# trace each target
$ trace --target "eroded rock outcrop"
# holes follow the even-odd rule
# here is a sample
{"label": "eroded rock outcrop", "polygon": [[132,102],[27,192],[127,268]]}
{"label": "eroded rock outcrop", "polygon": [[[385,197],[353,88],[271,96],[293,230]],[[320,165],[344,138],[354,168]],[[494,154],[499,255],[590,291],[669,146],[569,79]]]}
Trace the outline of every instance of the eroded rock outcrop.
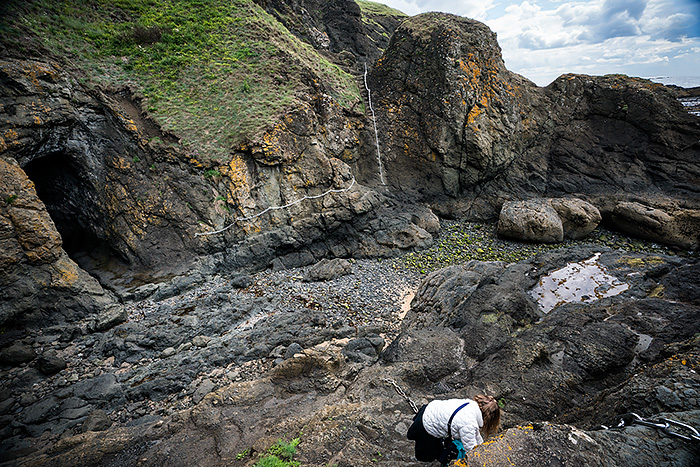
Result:
{"label": "eroded rock outcrop", "polygon": [[623,201],[614,206],[610,216],[610,223],[618,230],[635,236],[692,250],[697,249],[700,245],[700,209],[690,209],[680,207],[674,203],[657,203],[655,207],[632,201]]}
{"label": "eroded rock outcrop", "polygon": [[[266,132],[232,152],[231,159],[223,164],[180,152],[173,135],[163,133],[141,111],[129,90],[86,91],[54,62],[9,60],[1,62],[0,112],[3,116],[0,145],[2,151],[3,189],[3,262],[9,265],[24,261],[24,269],[8,269],[2,280],[17,286],[7,290],[3,316],[24,314],[33,307],[44,307],[36,301],[63,286],[79,302],[104,291],[71,258],[119,290],[134,280],[148,282],[199,268],[256,269],[269,265],[274,258],[282,268],[311,264],[326,256],[385,255],[430,244],[432,235],[415,224],[430,224],[435,214],[403,215],[404,200],[389,200],[358,183],[346,162],[357,165],[363,151],[360,139],[364,127],[358,115],[348,114],[328,96],[317,92]],[[54,264],[56,273],[29,272],[39,263]],[[261,215],[268,207],[290,206]],[[196,236],[223,228],[220,234]]]}
{"label": "eroded rock outcrop", "polygon": [[[623,294],[588,303],[576,301],[561,304],[548,313],[538,307],[530,291],[542,276],[573,261],[579,261],[593,256],[595,249],[579,248],[544,254],[534,259],[505,267],[496,263],[473,262],[435,272],[425,280],[412,303],[412,312],[404,323],[405,335],[398,338],[397,343],[434,330],[435,326],[451,328],[465,342],[464,353],[471,365],[467,364],[447,378],[426,380],[426,387],[438,386],[483,388],[505,396],[509,415],[528,420],[566,416],[576,417],[578,409],[593,403],[598,392],[626,380],[635,372],[634,368],[640,361],[654,363],[671,357],[669,346],[688,340],[685,349],[690,349],[698,326],[692,322],[697,311],[696,288],[689,274],[699,266],[696,262],[689,265],[671,257],[632,255],[608,250],[597,259],[611,273],[630,286]],[[678,407],[633,398],[624,404],[626,411],[676,411]],[[693,392],[683,392],[684,383],[679,386],[678,402],[683,408],[697,410],[696,403],[688,398]],[[699,384],[690,367],[679,362],[678,369],[691,377],[693,389]],[[393,361],[413,362],[410,350],[401,357],[394,356]],[[689,292],[678,303],[674,297],[687,287]],[[656,390],[652,385],[645,388],[652,400]],[[524,389],[537,387],[536,394]],[[597,417],[602,417],[604,412],[596,410]]]}
{"label": "eroded rock outcrop", "polygon": [[3,272],[0,276],[0,323],[23,325],[30,323],[44,325],[63,320],[73,320],[81,318],[87,314],[99,312],[109,307],[119,307],[114,296],[103,289],[97,281],[71,260],[62,248],[62,240],[42,202],[38,198],[33,184],[17,164],[0,158],[0,177],[3,181],[0,191],[2,199],[0,241],[0,268]]}
{"label": "eroded rock outcrop", "polygon": [[526,199],[536,196],[577,196],[597,207],[605,219],[609,217],[618,203],[634,199],[653,208],[657,206],[660,195],[695,210],[700,203],[697,179],[697,162],[700,151],[700,121],[683,109],[672,89],[645,80],[616,75],[597,77],[565,74],[544,89],[505,69],[494,34],[482,23],[454,16],[431,13],[407,19],[401,24],[371,74],[388,182],[395,187],[418,192],[435,201],[441,212],[494,220],[505,199]]}
{"label": "eroded rock outcrop", "polygon": [[[375,95],[378,124],[380,128],[387,178],[392,185],[407,190],[418,190],[428,195],[446,194],[458,197],[502,173],[528,145],[534,134],[532,125],[535,121],[527,92],[533,85],[526,80],[505,70],[495,35],[483,24],[473,20],[445,14],[429,13],[410,18],[402,23],[394,34],[390,45],[372,70],[371,85]],[[421,172],[420,180],[414,176]]]}

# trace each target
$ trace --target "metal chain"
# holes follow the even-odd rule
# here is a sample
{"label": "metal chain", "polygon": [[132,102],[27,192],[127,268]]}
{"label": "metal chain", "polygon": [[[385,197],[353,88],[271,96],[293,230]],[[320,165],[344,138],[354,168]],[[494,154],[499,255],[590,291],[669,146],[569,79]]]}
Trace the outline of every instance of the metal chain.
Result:
{"label": "metal chain", "polygon": [[307,200],[312,200],[324,197],[334,193],[341,193],[349,191],[355,185],[356,181],[353,175],[350,185],[345,188],[339,189],[330,189],[320,194],[316,195],[305,196],[301,198],[281,206],[271,206],[256,214],[248,216],[235,218],[232,222],[225,227],[220,229],[206,232],[199,232],[195,233],[194,237],[216,235],[225,232],[239,222],[252,220],[260,217],[270,211],[286,209]]}
{"label": "metal chain", "polygon": [[[658,429],[670,436],[688,441],[692,441],[696,443],[700,443],[700,434],[697,429],[687,424],[665,418],[661,418],[656,420],[644,418],[635,413],[630,413],[619,416],[617,425],[609,427],[605,425],[601,425],[598,429],[610,429],[623,428],[630,425],[637,424]],[[676,429],[682,429],[687,431],[686,435],[673,430],[672,427]]]}
{"label": "metal chain", "polygon": [[382,380],[392,385],[398,394],[406,400],[410,405],[415,414],[419,411],[419,410],[417,406],[406,394],[401,387],[399,387],[397,383],[392,379],[386,378]]}

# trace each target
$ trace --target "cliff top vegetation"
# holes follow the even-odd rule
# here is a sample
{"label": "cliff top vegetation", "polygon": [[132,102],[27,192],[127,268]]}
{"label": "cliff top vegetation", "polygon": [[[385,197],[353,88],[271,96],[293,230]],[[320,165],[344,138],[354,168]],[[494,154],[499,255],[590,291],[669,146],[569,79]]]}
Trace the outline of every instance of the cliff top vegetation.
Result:
{"label": "cliff top vegetation", "polygon": [[230,148],[259,135],[309,94],[320,92],[330,95],[342,106],[351,107],[360,101],[359,87],[355,79],[288,31],[285,27],[251,0],[11,0],[0,7],[0,54],[11,57],[49,57],[65,67],[71,68],[88,88],[120,89],[127,85],[142,101],[143,108],[163,129],[178,135],[186,148],[211,157],[225,157]]}
{"label": "cliff top vegetation", "polygon": [[406,14],[396,9],[390,7],[381,3],[374,2],[362,0],[356,0],[356,3],[360,6],[363,16],[393,16],[406,17]]}

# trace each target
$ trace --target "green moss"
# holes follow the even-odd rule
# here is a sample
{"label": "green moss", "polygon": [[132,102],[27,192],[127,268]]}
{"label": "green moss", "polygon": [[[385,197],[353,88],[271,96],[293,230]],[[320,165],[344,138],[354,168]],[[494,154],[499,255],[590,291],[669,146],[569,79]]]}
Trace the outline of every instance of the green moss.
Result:
{"label": "green moss", "polygon": [[495,324],[497,323],[499,318],[497,314],[495,313],[491,313],[489,314],[485,314],[481,315],[480,320],[482,322],[486,324]]}
{"label": "green moss", "polygon": [[[672,254],[671,249],[649,242],[631,238],[613,232],[597,229],[592,232],[589,237],[578,241],[569,240],[556,244],[542,244],[522,242],[498,237],[496,233],[496,225],[484,225],[465,222],[443,221],[443,227],[432,246],[424,250],[409,253],[395,260],[399,266],[407,267],[424,274],[446,267],[465,263],[471,260],[488,261],[500,261],[508,263],[518,262],[546,251],[579,244],[595,244],[633,252]],[[631,266],[649,265],[663,262],[661,258],[650,257],[642,260],[630,257],[622,261]],[[690,255],[686,251],[681,254]]]}

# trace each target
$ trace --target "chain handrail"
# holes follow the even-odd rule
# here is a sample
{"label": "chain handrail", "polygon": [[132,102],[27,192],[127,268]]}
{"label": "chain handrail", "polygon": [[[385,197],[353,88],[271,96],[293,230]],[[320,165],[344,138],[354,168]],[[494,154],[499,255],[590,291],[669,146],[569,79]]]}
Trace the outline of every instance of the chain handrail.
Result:
{"label": "chain handrail", "polygon": [[[700,434],[697,429],[687,424],[666,418],[652,419],[646,419],[635,413],[627,413],[617,417],[618,423],[613,426],[600,425],[599,429],[605,430],[623,428],[635,424],[658,429],[670,436],[692,442],[700,443]],[[688,434],[678,433],[677,428],[687,430]],[[672,429],[673,426],[676,430]]]}
{"label": "chain handrail", "polygon": [[204,232],[198,232],[194,234],[194,237],[207,236],[219,234],[225,232],[239,222],[252,220],[260,217],[270,211],[286,209],[307,200],[312,200],[321,198],[334,193],[341,193],[349,191],[354,186],[356,182],[355,178],[353,177],[350,184],[346,188],[338,189],[330,189],[318,195],[308,195],[284,205],[278,206],[271,206],[260,212],[253,215],[235,218],[232,222],[225,227],[217,230]]}
{"label": "chain handrail", "polygon": [[401,387],[399,387],[397,383],[392,379],[388,378],[385,378],[382,380],[392,385],[398,394],[404,398],[409,404],[414,412],[416,414],[419,410],[417,406],[408,396]]}

